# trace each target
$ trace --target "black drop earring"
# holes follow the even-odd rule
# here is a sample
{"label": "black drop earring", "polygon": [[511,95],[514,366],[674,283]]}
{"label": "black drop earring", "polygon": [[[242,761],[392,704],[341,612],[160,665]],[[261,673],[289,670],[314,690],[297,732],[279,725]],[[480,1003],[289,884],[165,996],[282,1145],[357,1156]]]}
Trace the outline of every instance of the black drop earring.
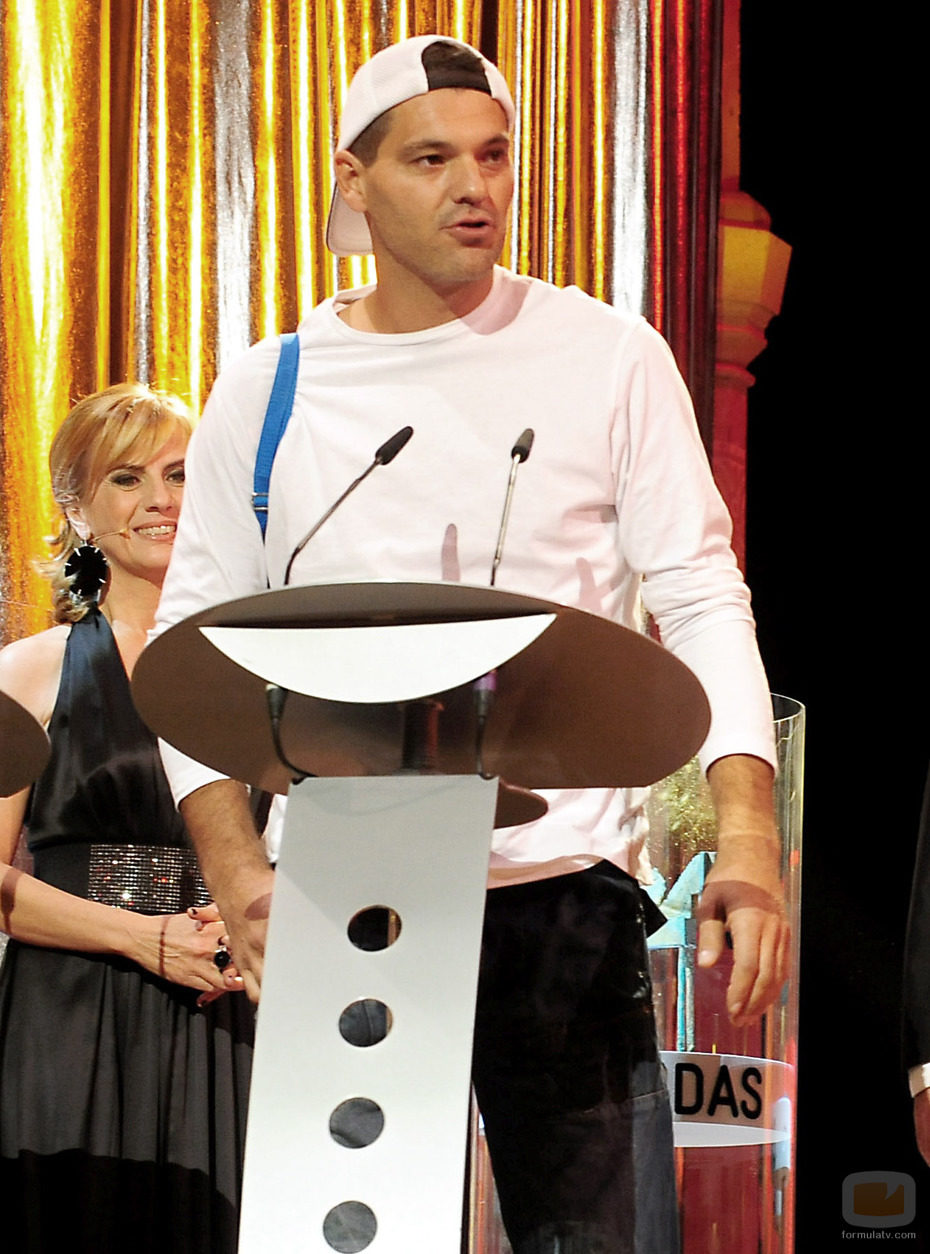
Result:
{"label": "black drop earring", "polygon": [[77,605],[97,604],[101,591],[107,580],[109,567],[105,555],[91,540],[82,543],[71,554],[64,568],[64,576],[71,580],[69,592],[73,602]]}

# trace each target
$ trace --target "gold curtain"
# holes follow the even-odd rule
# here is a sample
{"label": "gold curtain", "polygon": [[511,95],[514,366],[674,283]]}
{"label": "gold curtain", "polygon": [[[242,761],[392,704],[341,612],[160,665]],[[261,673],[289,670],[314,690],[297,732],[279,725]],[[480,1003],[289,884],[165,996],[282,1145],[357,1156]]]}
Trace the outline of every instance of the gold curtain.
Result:
{"label": "gold curtain", "polygon": [[40,553],[50,514],[46,452],[53,429],[75,398],[105,384],[107,372],[109,259],[108,232],[108,14],[96,0],[48,0],[39,6],[27,0],[6,0],[0,9],[0,125],[0,442],[0,541],[3,555],[0,578],[5,634],[12,636],[46,622],[33,607],[48,604],[48,593],[31,569],[31,559]]}
{"label": "gold curtain", "polygon": [[711,447],[719,152],[722,0],[499,0],[497,12],[497,59],[513,87],[518,110],[515,143],[519,181],[510,245],[513,268],[562,284],[576,283],[595,296],[648,317],[669,340],[693,394],[704,439]]}
{"label": "gold curtain", "polygon": [[324,249],[323,236],[331,188],[331,157],[344,90],[357,65],[381,47],[412,34],[439,29],[472,42],[480,19],[480,1],[446,0],[413,4],[347,0],[318,3],[296,0],[138,0],[133,21],[131,97],[125,98],[133,128],[128,140],[130,163],[124,218],[123,318],[114,352],[117,374],[153,379],[178,390],[198,410],[219,368],[254,340],[295,324],[300,312],[344,284],[373,278],[369,261],[339,263]]}
{"label": "gold curtain", "polygon": [[480,38],[481,0],[250,0],[5,0],[0,13],[2,163],[0,171],[0,640],[47,626],[48,592],[32,568],[53,513],[47,483],[47,452],[54,428],[78,397],[118,379],[137,378],[176,391],[198,411],[218,370],[253,340],[296,324],[299,313],[342,285],[368,282],[374,275],[367,259],[336,262],[322,244],[331,186],[330,160],[342,97],[355,67],[381,47],[410,35],[438,30],[476,44]]}
{"label": "gold curtain", "polygon": [[[198,412],[217,372],[253,340],[294,326],[301,312],[338,288],[374,278],[369,259],[333,259],[322,244],[331,186],[330,159],[345,87],[359,62],[398,38],[434,30],[464,39],[497,60],[513,85],[518,112],[515,141],[519,186],[508,247],[508,264],[561,284],[575,282],[602,298],[662,319],[664,285],[681,272],[688,220],[666,208],[680,203],[681,143],[664,119],[689,103],[663,85],[690,30],[680,16],[717,0],[209,0],[6,0],[0,9],[0,541],[0,640],[46,625],[47,592],[30,565],[42,548],[51,512],[46,467],[50,434],[76,398],[110,382],[133,377],[179,392]],[[687,307],[687,291],[677,290],[675,308]]]}
{"label": "gold curtain", "polygon": [[651,110],[647,94],[651,0],[508,0],[498,6],[498,62],[513,88],[518,115],[515,137],[518,190],[510,242],[512,267],[561,285],[575,283],[597,297],[640,313],[650,304],[651,210],[649,172]]}

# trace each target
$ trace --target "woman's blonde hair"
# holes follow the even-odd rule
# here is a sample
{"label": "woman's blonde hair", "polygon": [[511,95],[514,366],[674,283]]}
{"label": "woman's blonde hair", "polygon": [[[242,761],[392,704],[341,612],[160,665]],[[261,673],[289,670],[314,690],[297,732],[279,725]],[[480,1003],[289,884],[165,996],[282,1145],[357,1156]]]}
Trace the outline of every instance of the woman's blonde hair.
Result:
{"label": "woman's blonde hair", "polygon": [[193,429],[190,413],[179,397],[136,383],[120,383],[88,396],[76,404],[59,426],[51,445],[49,459],[53,496],[62,513],[59,533],[48,539],[52,557],[39,565],[52,584],[56,622],[76,622],[86,614],[88,605],[71,597],[71,580],[63,570],[73,551],[84,542],[69,519],[66,511],[90,500],[112,467],[124,464],[142,464],[155,454],[179,428],[188,437]]}

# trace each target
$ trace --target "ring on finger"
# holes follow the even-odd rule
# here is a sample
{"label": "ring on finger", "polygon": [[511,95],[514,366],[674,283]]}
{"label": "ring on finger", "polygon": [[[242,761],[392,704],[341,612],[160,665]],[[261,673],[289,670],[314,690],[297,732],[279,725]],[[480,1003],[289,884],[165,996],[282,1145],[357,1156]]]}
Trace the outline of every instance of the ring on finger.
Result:
{"label": "ring on finger", "polygon": [[212,960],[217,969],[221,972],[230,964],[232,958],[226,945],[220,944],[212,956]]}

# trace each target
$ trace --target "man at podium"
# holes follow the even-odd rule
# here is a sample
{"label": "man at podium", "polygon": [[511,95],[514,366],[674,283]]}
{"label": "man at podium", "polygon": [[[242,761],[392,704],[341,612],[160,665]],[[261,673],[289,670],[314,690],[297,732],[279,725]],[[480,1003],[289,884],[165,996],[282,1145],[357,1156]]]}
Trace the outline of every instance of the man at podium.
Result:
{"label": "man at podium", "polygon": [[[536,437],[515,496],[497,586],[589,610],[635,628],[644,604],[667,646],[697,674],[709,697],[713,721],[701,754],[717,807],[720,851],[708,881],[698,960],[711,966],[731,935],[735,960],[727,1007],[736,1024],[755,1020],[780,991],[788,955],[772,794],[774,756],[771,708],[747,593],[731,550],[729,518],[711,477],[687,394],[664,340],[640,317],[498,267],[513,189],[511,94],[497,67],[455,40],[425,35],[388,48],[360,69],[345,99],[327,244],[338,255],[374,252],[378,283],[325,300],[301,322],[294,406],[273,462],[264,537],[251,504],[256,453],[279,359],[278,339],[257,343],[218,378],[189,451],[185,504],[159,614],[165,627],[211,605],[285,583],[392,578],[488,584],[507,460],[516,434],[531,427]],[[544,818],[494,833],[478,1003],[474,1074],[509,1237],[517,1254],[670,1254],[677,1248],[670,1119],[656,1047],[645,952],[648,908],[636,882],[645,835],[641,789],[550,792]],[[275,879],[260,850],[243,787],[172,753],[166,765],[250,997],[258,999],[268,906]],[[301,538],[390,434],[407,423],[415,429],[408,448],[345,502],[303,548]]]}

